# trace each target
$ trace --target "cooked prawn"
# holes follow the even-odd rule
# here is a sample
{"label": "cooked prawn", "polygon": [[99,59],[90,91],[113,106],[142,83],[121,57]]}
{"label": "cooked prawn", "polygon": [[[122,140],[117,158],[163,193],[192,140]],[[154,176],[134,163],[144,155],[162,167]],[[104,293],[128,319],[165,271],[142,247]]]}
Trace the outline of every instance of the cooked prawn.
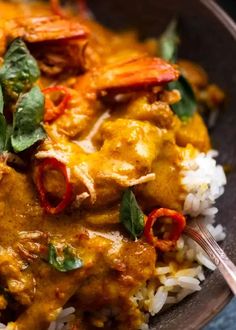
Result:
{"label": "cooked prawn", "polygon": [[89,33],[88,28],[76,21],[64,19],[57,16],[48,16],[46,17],[30,17],[23,20],[19,18],[14,19],[9,21],[6,25],[6,29],[8,33],[8,39],[14,39],[18,37],[23,38],[26,42],[33,43],[49,41],[64,40],[86,39]]}
{"label": "cooked prawn", "polygon": [[174,67],[163,60],[159,58],[151,58],[146,56],[133,59],[133,60],[117,64],[115,63],[96,68],[78,79],[75,85],[75,91],[71,90],[72,98],[65,113],[54,122],[53,130],[70,137],[75,137],[85,132],[93,122],[94,117],[99,116],[99,97],[109,92],[116,93],[120,92],[125,93],[137,90],[144,90],[151,87],[163,85],[178,78],[179,73]]}
{"label": "cooked prawn", "polygon": [[58,16],[47,16],[45,17],[29,17],[24,19],[18,18],[5,22],[5,27],[0,31],[2,38],[0,34],[0,50],[2,54],[6,49],[7,43],[18,37],[22,38],[27,44],[30,50],[38,61],[41,71],[50,76],[54,76],[66,70],[74,69],[77,73],[83,70],[82,60],[84,48],[86,46],[89,36],[89,29],[84,25],[75,20],[62,18]]}

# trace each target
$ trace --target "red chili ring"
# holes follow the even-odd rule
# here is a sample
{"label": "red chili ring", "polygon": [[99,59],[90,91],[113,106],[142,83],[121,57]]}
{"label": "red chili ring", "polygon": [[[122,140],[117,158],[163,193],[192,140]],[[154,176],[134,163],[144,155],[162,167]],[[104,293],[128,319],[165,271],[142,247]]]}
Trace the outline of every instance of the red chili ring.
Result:
{"label": "red chili ring", "polygon": [[[164,252],[168,252],[169,251],[175,247],[176,243],[183,231],[185,227],[186,223],[186,219],[182,214],[170,209],[160,208],[161,209],[156,209],[150,213],[148,217],[145,225],[144,234],[147,240],[150,244],[154,246],[158,249]],[[168,217],[172,219],[172,231],[170,232],[169,239],[158,239],[158,238],[154,236],[153,230],[153,226],[157,220],[162,217]]]}
{"label": "red chili ring", "polygon": [[[36,173],[36,184],[39,194],[41,204],[47,214],[56,214],[60,213],[71,203],[72,199],[72,188],[70,182],[69,183],[68,172],[66,166],[55,158],[46,158],[38,165]],[[55,207],[51,205],[47,198],[47,193],[45,189],[44,182],[44,176],[45,170],[49,169],[47,168],[54,169],[55,169],[61,172],[64,177],[66,186],[66,189],[63,197],[60,203]]]}
{"label": "red chili ring", "polygon": [[64,93],[64,96],[61,102],[56,106],[54,105],[53,101],[49,98],[45,97],[45,109],[44,120],[45,122],[49,122],[53,121],[63,114],[66,109],[71,98],[71,95],[67,88],[63,86],[54,86],[46,88],[41,92],[43,92],[45,96],[53,92],[59,92],[57,91]]}

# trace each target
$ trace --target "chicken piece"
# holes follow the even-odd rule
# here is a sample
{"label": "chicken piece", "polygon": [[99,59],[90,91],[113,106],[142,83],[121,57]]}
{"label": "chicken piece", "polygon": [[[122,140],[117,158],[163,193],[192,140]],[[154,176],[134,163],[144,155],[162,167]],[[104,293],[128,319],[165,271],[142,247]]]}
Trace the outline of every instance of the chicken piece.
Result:
{"label": "chicken piece", "polygon": [[18,302],[22,305],[26,306],[32,304],[35,292],[35,281],[32,275],[29,271],[23,269],[25,268],[24,265],[11,248],[5,249],[2,247],[0,247],[0,278],[1,282],[11,296]]}
{"label": "chicken piece", "polygon": [[[155,270],[156,253],[154,248],[147,244],[141,241],[124,244],[120,250],[119,255],[111,253],[104,257],[104,261],[97,268],[96,276],[89,277],[84,282],[76,294],[76,303],[79,311],[94,312],[94,305],[96,305],[97,315],[87,319],[87,323],[96,323],[99,321],[105,325],[109,323],[113,319],[112,324],[115,329],[124,329],[125,326],[129,329],[137,329],[143,317],[137,307],[132,303],[128,297],[132,296],[136,292],[138,287],[147,281],[154,274]],[[101,312],[104,309],[108,311],[105,318]],[[129,311],[128,313],[124,313],[124,310]],[[142,269],[141,273],[136,271]]]}
{"label": "chicken piece", "polygon": [[[42,215],[42,211],[37,202],[37,197],[36,193],[32,188],[32,183],[27,177],[27,176],[16,172],[15,170],[9,167],[4,163],[0,162],[0,211],[1,217],[5,220],[0,222],[0,229],[2,234],[0,240],[0,244],[6,249],[10,244],[12,247],[17,240],[18,231],[19,232],[27,228],[28,223],[24,224],[24,217],[31,217],[32,220],[39,215]],[[18,220],[14,222],[12,219],[17,218]]]}
{"label": "chicken piece", "polygon": [[186,122],[181,122],[181,124],[177,130],[176,131],[176,142],[178,146],[184,147],[188,145],[186,144],[191,144],[200,151],[207,152],[211,147],[210,139],[209,137],[207,128],[201,116],[197,113],[195,113],[192,118],[191,118]]}
{"label": "chicken piece", "polygon": [[[136,120],[124,119],[121,118],[114,121],[106,121],[101,128],[101,137],[103,141],[103,144],[99,152],[103,158],[107,160],[108,164],[104,164],[104,172],[107,171],[111,173],[119,173],[120,175],[124,175],[132,179],[132,177],[137,178],[150,172],[152,164],[161,148],[162,140],[164,132],[149,123]],[[111,162],[110,166],[108,165],[110,160]]]}
{"label": "chicken piece", "polygon": [[165,102],[160,101],[156,101],[155,95],[146,93],[146,94],[138,96],[138,97],[130,101],[128,105],[122,106],[120,111],[117,111],[112,114],[112,117],[121,117],[138,120],[143,121],[148,121],[153,124],[161,128],[171,129],[173,125],[174,114],[169,105]]}
{"label": "chicken piece", "polygon": [[[156,127],[147,122],[136,121],[127,119],[117,119],[119,120],[104,123],[100,130],[101,138],[100,142],[101,146],[100,150],[91,154],[87,154],[75,143],[63,140],[62,144],[50,141],[44,143],[36,156],[39,159],[50,157],[55,157],[63,162],[70,170],[70,180],[77,195],[80,195],[86,192],[90,195],[90,199],[86,201],[89,207],[101,207],[113,203],[119,199],[124,188],[128,187],[155,179],[155,174],[151,172],[152,164],[161,149],[162,139],[164,132]],[[50,187],[50,191],[56,191],[58,190]],[[57,180],[54,187],[58,186]]]}
{"label": "chicken piece", "polygon": [[180,173],[181,169],[180,164],[182,159],[182,155],[179,149],[175,144],[173,139],[164,141],[162,149],[162,153],[158,156],[153,164],[152,171],[156,174],[156,178],[152,181],[139,186],[135,187],[135,192],[138,197],[140,203],[147,212],[157,207],[165,207],[177,210],[182,210],[184,192],[180,181],[181,179]]}
{"label": "chicken piece", "polygon": [[[113,122],[106,122],[101,129],[101,135],[104,142],[99,152],[91,155],[88,159],[88,165],[90,169],[91,176],[94,180],[96,197],[97,196],[95,205],[100,207],[116,201],[119,199],[124,188],[132,186],[149,181],[154,180],[155,175],[151,172],[152,164],[161,148],[162,138],[162,131],[149,124],[144,122],[125,119],[119,119]],[[99,168],[96,164],[100,164]]]}

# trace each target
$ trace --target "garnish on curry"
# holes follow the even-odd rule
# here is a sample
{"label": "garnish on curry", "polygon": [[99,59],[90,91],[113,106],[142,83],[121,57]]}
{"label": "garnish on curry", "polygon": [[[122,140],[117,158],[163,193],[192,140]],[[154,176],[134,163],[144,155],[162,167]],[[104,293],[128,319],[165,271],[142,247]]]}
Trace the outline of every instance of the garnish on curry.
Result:
{"label": "garnish on curry", "polygon": [[[199,101],[215,107],[223,101],[223,94],[217,86],[209,85],[207,75],[198,65],[185,61],[178,61],[176,50],[179,42],[174,21],[159,41],[148,40],[141,43],[134,32],[115,33],[101,26],[92,19],[81,1],[79,13],[60,7],[57,0],[50,3],[0,1],[0,54],[1,58],[0,79],[0,148],[1,155],[0,170],[0,231],[0,319],[9,329],[26,330],[46,330],[64,306],[74,306],[76,317],[71,323],[71,329],[138,329],[143,321],[143,315],[131,298],[138,289],[154,276],[157,260],[162,260],[164,252],[172,252],[184,228],[186,220],[182,213],[185,194],[181,181],[181,162],[186,152],[194,154],[195,150],[207,152],[211,146],[207,129],[197,109]],[[102,313],[111,308],[110,314]]]}

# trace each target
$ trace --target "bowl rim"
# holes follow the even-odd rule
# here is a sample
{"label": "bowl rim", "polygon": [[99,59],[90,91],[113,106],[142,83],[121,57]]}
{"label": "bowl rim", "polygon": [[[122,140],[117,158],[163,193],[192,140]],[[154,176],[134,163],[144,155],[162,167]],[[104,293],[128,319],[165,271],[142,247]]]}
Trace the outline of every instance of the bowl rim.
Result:
{"label": "bowl rim", "polygon": [[[230,289],[226,289],[220,296],[218,299],[218,303],[216,307],[210,313],[206,314],[202,313],[203,317],[198,320],[195,321],[196,328],[194,327],[195,330],[204,330],[203,328],[209,324],[225,307],[229,304],[233,297],[233,295]],[[191,326],[191,329],[192,330],[193,329]],[[188,329],[189,330],[190,330],[190,328]]]}
{"label": "bowl rim", "polygon": [[236,24],[235,22],[222,7],[213,0],[201,0],[199,1],[213,13],[220,21],[231,34],[232,35],[235,40],[236,38]]}

